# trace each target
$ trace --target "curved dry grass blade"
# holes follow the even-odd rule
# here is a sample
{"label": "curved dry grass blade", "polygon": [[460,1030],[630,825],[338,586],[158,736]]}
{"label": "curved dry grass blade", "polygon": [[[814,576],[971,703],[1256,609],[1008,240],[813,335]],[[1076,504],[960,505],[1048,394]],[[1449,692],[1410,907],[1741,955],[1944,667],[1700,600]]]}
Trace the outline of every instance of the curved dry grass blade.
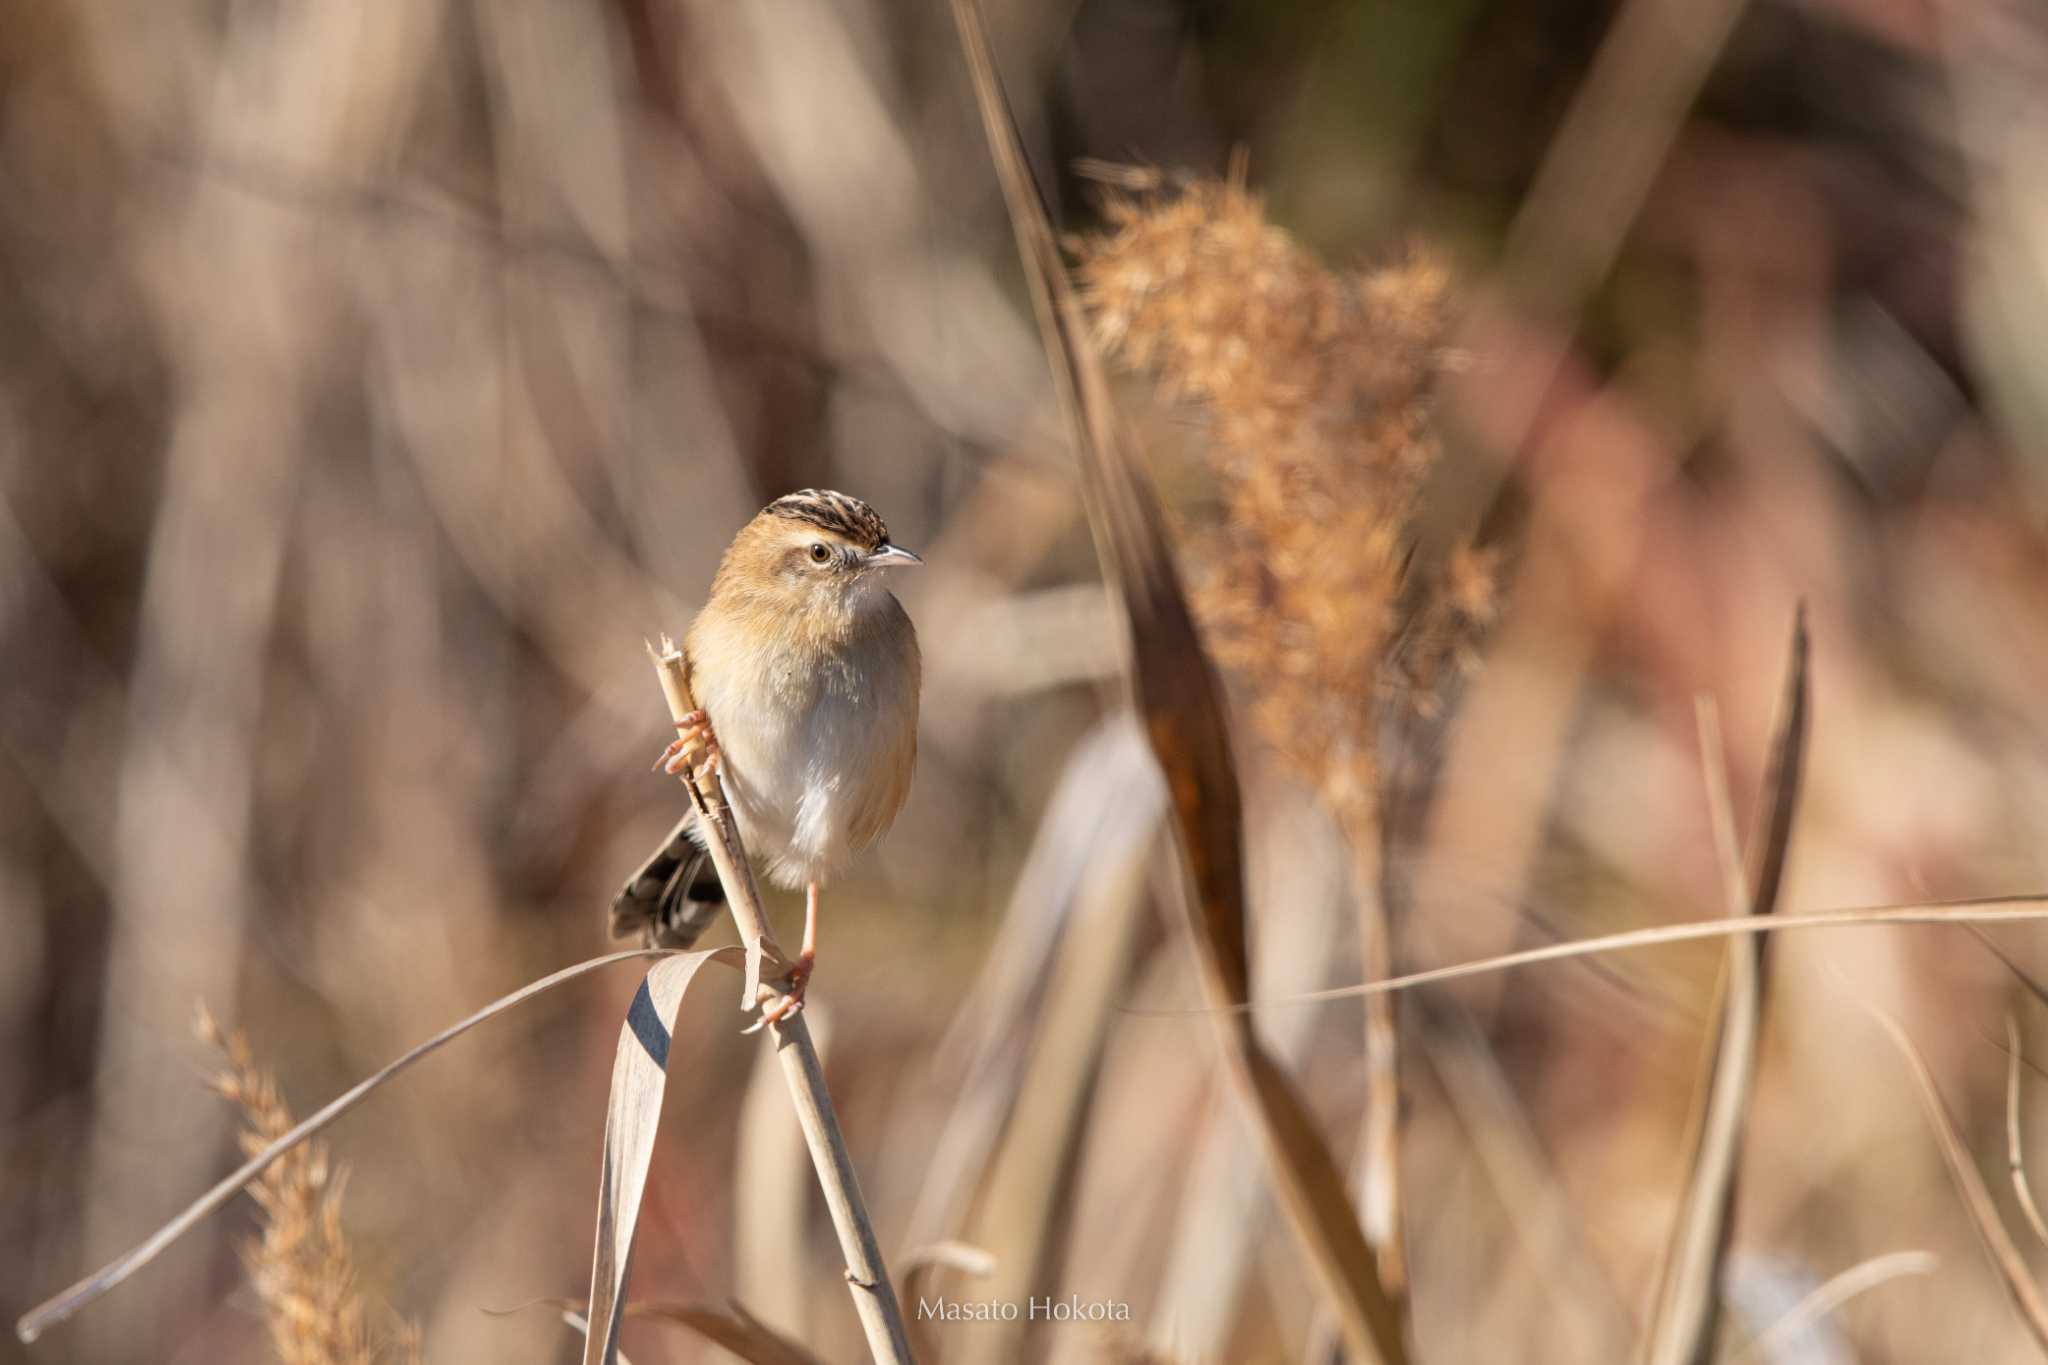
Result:
{"label": "curved dry grass blade", "polygon": [[925,1279],[938,1269],[951,1269],[978,1278],[986,1278],[995,1272],[997,1263],[995,1258],[984,1249],[956,1240],[947,1240],[926,1245],[911,1252],[900,1261],[904,1268],[902,1295],[906,1300],[913,1299]]}
{"label": "curved dry grass blade", "polygon": [[2012,1303],[2041,1353],[2048,1357],[2048,1306],[2032,1281],[2024,1259],[2001,1220],[1993,1200],[1942,1099],[1935,1079],[1925,1060],[1901,1024],[1886,1011],[1852,991],[1850,997],[1878,1023],[1897,1048],[1911,1070],[1941,1153],[1959,1190],[1971,1222]]}
{"label": "curved dry grass blade", "polygon": [[2016,1021],[2009,1013],[2006,1019],[2008,1066],[2006,1105],[2006,1129],[2009,1173],[2015,1194],[2025,1217],[2040,1243],[2048,1247],[2048,1229],[2036,1204],[2025,1169],[2020,1117],[2022,1052],[2021,1041]]}
{"label": "curved dry grass blade", "polygon": [[670,1048],[678,1012],[689,985],[713,953],[691,953],[655,963],[633,998],[621,1028],[606,1119],[591,1288],[586,1320],[592,1327],[586,1334],[585,1365],[615,1365],[631,1249],[660,1120]]}
{"label": "curved dry grass blade", "polygon": [[[1189,904],[1208,994],[1216,1004],[1240,1004],[1248,998],[1248,952],[1245,938],[1240,796],[1216,673],[1200,645],[1173,565],[1157,502],[1140,470],[1119,447],[1109,391],[999,82],[976,0],[952,0],[952,8],[1052,370],[1053,380],[1077,442],[1084,498],[1106,580],[1127,616],[1132,648],[1131,690],[1168,784],[1193,893]],[[1285,1072],[1266,1054],[1246,1016],[1219,1025],[1232,1076],[1251,1104],[1282,1203],[1356,1358],[1405,1361],[1403,1308],[1385,1288],[1350,1203],[1343,1176]]]}
{"label": "curved dry grass blade", "polygon": [[1753,1337],[1730,1357],[1730,1365],[1752,1359],[1772,1360],[1777,1347],[1857,1296],[1904,1276],[1930,1274],[1939,1267],[1939,1258],[1925,1250],[1906,1250],[1879,1256],[1857,1264],[1829,1279],[1783,1315]]}
{"label": "curved dry grass blade", "polygon": [[763,1323],[738,1302],[732,1300],[723,1310],[699,1304],[634,1304],[626,1311],[635,1318],[653,1318],[682,1325],[752,1365],[821,1365],[820,1360],[805,1347]]}
{"label": "curved dry grass blade", "polygon": [[[1651,1365],[1703,1365],[1714,1356],[1721,1321],[1719,1283],[1731,1234],[1742,1125],[1754,1076],[1762,1013],[1767,938],[1758,934],[1745,942],[1730,942],[1720,983],[1722,1010],[1707,1056],[1703,1100],[1691,1140],[1691,1167],[1661,1274],[1656,1310],[1646,1337],[1645,1360]],[[1701,698],[1698,710],[1703,772],[1729,916],[1738,919],[1771,915],[1782,884],[1802,766],[1807,714],[1807,640],[1803,606],[1795,619],[1784,701],[1773,745],[1759,827],[1759,858],[1753,884],[1744,869],[1728,787],[1718,715],[1710,700]]]}
{"label": "curved dry grass blade", "polygon": [[[997,1260],[983,1249],[958,1241],[948,1240],[928,1244],[913,1251],[899,1262],[904,1268],[900,1294],[904,1302],[923,1306],[924,1283],[938,1270],[951,1269],[978,1279],[988,1279],[997,1269]],[[922,1355],[938,1356],[938,1352],[926,1324],[930,1319],[925,1312],[913,1310],[910,1321],[914,1349]]]}
{"label": "curved dry grass blade", "polygon": [[[203,1219],[229,1202],[233,1196],[292,1148],[321,1131],[387,1081],[468,1030],[548,990],[599,969],[632,959],[675,956],[670,949],[637,949],[611,954],[567,967],[508,994],[421,1043],[324,1106],[228,1176],[133,1249],[22,1317],[16,1324],[17,1337],[26,1344],[135,1273]],[[737,950],[719,949],[702,955],[730,962],[737,958]]]}
{"label": "curved dry grass blade", "polygon": [[2048,921],[2048,895],[2036,894],[1846,908],[1759,919],[1693,921],[1626,931],[1544,946],[1411,973],[1386,980],[1223,1005],[1175,1009],[1126,1009],[1127,1014],[1149,1017],[1180,1017],[1216,1014],[1238,1015],[1281,1006],[1299,1006],[1400,991],[1550,962],[1693,941],[1807,929],[1932,925],[1966,926],[1989,923],[2028,923]]}

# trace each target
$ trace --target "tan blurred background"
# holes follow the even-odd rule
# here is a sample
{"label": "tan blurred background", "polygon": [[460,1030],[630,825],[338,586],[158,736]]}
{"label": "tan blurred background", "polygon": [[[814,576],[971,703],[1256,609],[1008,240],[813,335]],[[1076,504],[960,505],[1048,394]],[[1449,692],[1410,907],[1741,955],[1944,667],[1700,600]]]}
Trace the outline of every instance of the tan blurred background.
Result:
{"label": "tan blurred background", "polygon": [[[640,640],[685,625],[730,534],[769,497],[812,484],[865,496],[930,566],[903,588],[928,659],[921,767],[902,821],[827,902],[815,1009],[836,1097],[888,1253],[959,1237],[996,1256],[995,1279],[935,1278],[955,1298],[1068,1294],[1129,1305],[1123,1329],[936,1326],[933,1353],[950,1360],[1330,1360],[1312,1289],[1219,1086],[1207,1022],[1128,1012],[1200,999],[1162,872],[1157,777],[1117,710],[1118,651],[1009,233],[945,8],[861,0],[4,0],[0,34],[0,1303],[9,1319],[143,1236],[232,1164],[235,1120],[189,1027],[198,1000],[240,1027],[301,1114],[470,1008],[603,947],[604,903],[680,810],[680,790],[646,771],[668,725]],[[1498,619],[1440,737],[1433,803],[1393,843],[1416,888],[1396,932],[1404,968],[1719,910],[1691,705],[1719,698],[1741,807],[1752,806],[1794,601],[1813,617],[1817,721],[1786,905],[1796,910],[2048,887],[2048,462],[2048,20],[2002,0],[1378,0],[990,5],[1003,74],[1064,228],[1097,225],[1082,157],[1219,175],[1238,147],[1275,223],[1339,269],[1419,238],[1449,255],[1466,299],[1431,506],[1503,547]],[[1716,956],[1696,947],[1499,976],[1404,1007],[1410,1243],[1422,1360],[1624,1359],[1669,1221]],[[2005,1010],[2048,1060],[2048,1029],[1995,960],[1959,931],[1870,929],[1790,937],[1779,948],[1730,1266],[1731,1354],[1838,1271],[1902,1250],[1935,1258],[1746,1358],[1800,1364],[2030,1359],[1942,1170],[1904,1069],[1848,997],[1885,1001],[1915,1032],[2001,1198]],[[555,992],[430,1060],[332,1132],[362,1291],[377,1331],[410,1318],[434,1362],[574,1360],[580,1345],[547,1309],[485,1313],[586,1290],[604,1094],[630,967]],[[861,1348],[792,1121],[717,977],[686,1008],[634,1274],[637,1298],[742,1303],[836,1361]],[[244,1201],[16,1361],[239,1362],[274,1358],[237,1252],[254,1225]],[[1359,979],[1345,862],[1328,815],[1243,727],[1262,995]],[[1360,1121],[1359,1006],[1347,1002],[1265,1016],[1342,1152]],[[1128,412],[1184,525],[1208,517],[1200,414],[1130,383]],[[625,1346],[642,1363],[726,1358],[674,1326],[630,1323]],[[2015,961],[2048,967],[2026,933],[2005,932]]]}

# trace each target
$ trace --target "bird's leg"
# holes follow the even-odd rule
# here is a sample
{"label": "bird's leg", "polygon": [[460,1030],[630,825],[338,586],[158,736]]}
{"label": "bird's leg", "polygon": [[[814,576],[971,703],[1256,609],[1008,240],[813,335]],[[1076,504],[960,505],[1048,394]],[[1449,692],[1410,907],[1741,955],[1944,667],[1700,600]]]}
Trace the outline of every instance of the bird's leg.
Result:
{"label": "bird's leg", "polygon": [[803,1010],[806,987],[814,966],[816,954],[816,933],[819,885],[815,880],[807,884],[805,926],[800,953],[791,968],[785,994],[764,1016],[765,1022],[774,1023],[793,1016]]}
{"label": "bird's leg", "polygon": [[694,756],[702,754],[701,768],[706,777],[718,771],[721,755],[716,737],[706,713],[700,709],[691,712],[676,724],[681,734],[667,746],[654,766],[672,775],[681,775],[692,764]]}

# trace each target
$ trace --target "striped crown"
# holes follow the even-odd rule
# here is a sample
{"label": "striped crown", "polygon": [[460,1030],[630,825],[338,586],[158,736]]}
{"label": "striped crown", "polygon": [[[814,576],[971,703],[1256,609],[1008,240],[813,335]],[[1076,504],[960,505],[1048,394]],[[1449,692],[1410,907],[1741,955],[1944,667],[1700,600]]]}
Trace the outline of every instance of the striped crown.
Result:
{"label": "striped crown", "polygon": [[889,543],[889,532],[881,517],[864,501],[836,491],[817,489],[804,489],[778,498],[764,510],[764,514],[815,525],[839,535],[871,553]]}

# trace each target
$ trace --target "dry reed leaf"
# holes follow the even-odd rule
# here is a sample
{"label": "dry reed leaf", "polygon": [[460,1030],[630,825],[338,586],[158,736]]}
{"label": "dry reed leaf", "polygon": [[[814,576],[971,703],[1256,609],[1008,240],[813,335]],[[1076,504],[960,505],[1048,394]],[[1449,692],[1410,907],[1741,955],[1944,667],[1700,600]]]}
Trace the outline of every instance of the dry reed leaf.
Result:
{"label": "dry reed leaf", "polygon": [[[1143,475],[1120,449],[1107,385],[1001,89],[975,0],[953,0],[952,7],[1052,369],[1078,447],[1084,496],[1107,583],[1125,611],[1132,639],[1132,693],[1167,781],[1191,883],[1191,908],[1207,992],[1215,1004],[1240,1004],[1248,998],[1249,968],[1245,935],[1240,796],[1216,672],[1201,647],[1169,551],[1158,505]],[[1384,1285],[1351,1205],[1344,1177],[1290,1081],[1264,1050],[1248,1017],[1233,1014],[1220,1028],[1231,1075],[1250,1099],[1281,1201],[1355,1358],[1397,1364],[1406,1359],[1402,1308]]]}
{"label": "dry reed leaf", "polygon": [[[1720,985],[1722,1009],[1705,1061],[1701,1108],[1692,1138],[1690,1169],[1662,1269],[1656,1309],[1646,1336],[1644,1357],[1649,1365],[1703,1365],[1713,1357],[1720,1326],[1720,1278],[1731,1236],[1742,1126],[1753,1081],[1762,1015],[1766,936],[1729,944]],[[1807,639],[1803,609],[1795,620],[1790,659],[1760,822],[1763,833],[1754,884],[1745,871],[1727,784],[1720,729],[1715,709],[1703,698],[1699,710],[1703,772],[1729,913],[1736,918],[1768,916],[1774,911],[1790,843],[1791,820],[1798,796],[1808,718]]]}
{"label": "dry reed leaf", "polygon": [[635,995],[621,1028],[608,1105],[601,1173],[592,1282],[587,1317],[585,1365],[615,1365],[632,1244],[660,1120],[669,1053],[678,1011],[695,974],[716,953],[689,953],[654,963]]}
{"label": "dry reed leaf", "polygon": [[[234,1195],[300,1144],[320,1132],[398,1074],[477,1025],[573,979],[614,964],[639,958],[673,956],[665,950],[641,949],[611,954],[564,968],[496,1000],[405,1053],[280,1136],[135,1247],[20,1318],[15,1326],[18,1338],[26,1344],[134,1274],[204,1218],[222,1208]],[[698,955],[736,966],[742,958],[738,949],[725,948]]]}
{"label": "dry reed leaf", "polygon": [[1945,1106],[1931,1069],[1902,1025],[1887,1012],[1858,993],[1850,992],[1851,998],[1880,1025],[1908,1065],[1945,1162],[1958,1189],[1970,1221],[2016,1311],[2042,1355],[2048,1358],[2048,1305],[2033,1282],[2025,1260],[2004,1225],[1972,1155]]}

